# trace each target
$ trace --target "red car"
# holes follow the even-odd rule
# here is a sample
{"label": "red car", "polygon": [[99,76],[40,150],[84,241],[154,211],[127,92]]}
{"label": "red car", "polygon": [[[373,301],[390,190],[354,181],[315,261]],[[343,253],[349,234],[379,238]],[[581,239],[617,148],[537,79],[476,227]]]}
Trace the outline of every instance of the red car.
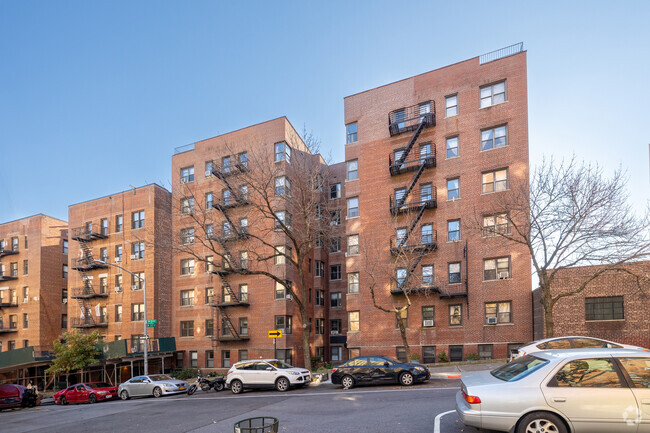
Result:
{"label": "red car", "polygon": [[117,390],[118,388],[107,383],[96,382],[94,383],[80,383],[69,387],[54,394],[54,400],[56,404],[81,403],[85,402],[92,403],[117,398]]}

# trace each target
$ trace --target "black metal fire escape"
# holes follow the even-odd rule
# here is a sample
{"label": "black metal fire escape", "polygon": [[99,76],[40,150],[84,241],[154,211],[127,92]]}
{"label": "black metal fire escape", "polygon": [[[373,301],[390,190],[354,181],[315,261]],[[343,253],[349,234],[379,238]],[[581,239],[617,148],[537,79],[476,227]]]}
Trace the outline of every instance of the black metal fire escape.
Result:
{"label": "black metal fire escape", "polygon": [[71,317],[71,328],[85,328],[108,327],[107,318],[103,313],[97,320],[92,314],[91,299],[107,298],[109,294],[96,292],[93,287],[92,280],[87,273],[92,270],[108,268],[108,265],[95,261],[92,254],[92,250],[88,243],[98,239],[104,239],[108,236],[100,232],[93,231],[92,224],[88,224],[85,226],[72,229],[71,239],[78,241],[82,252],[82,257],[78,259],[73,259],[73,264],[71,269],[76,270],[80,273],[82,281],[82,287],[72,288],[71,298],[77,300],[77,304],[81,312],[81,317]]}

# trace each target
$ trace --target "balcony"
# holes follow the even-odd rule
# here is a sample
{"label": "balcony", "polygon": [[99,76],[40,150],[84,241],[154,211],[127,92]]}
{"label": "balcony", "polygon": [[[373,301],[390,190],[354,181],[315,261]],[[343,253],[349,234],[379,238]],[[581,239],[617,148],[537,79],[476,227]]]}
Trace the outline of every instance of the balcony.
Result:
{"label": "balcony", "polygon": [[233,231],[227,234],[225,233],[220,235],[208,234],[206,237],[207,240],[212,240],[220,242],[230,242],[242,240],[246,240],[250,238],[250,236],[247,232],[237,231]]}
{"label": "balcony", "polygon": [[87,271],[97,269],[106,269],[110,266],[107,264],[95,261],[92,257],[84,257],[80,259],[73,259],[71,269],[81,271]]}
{"label": "balcony", "polygon": [[92,241],[98,239],[104,239],[108,237],[106,233],[96,230],[89,226],[73,228],[71,232],[71,238],[74,240],[86,242]]}
{"label": "balcony", "polygon": [[0,273],[0,282],[6,281],[10,281],[15,280],[18,278],[17,275],[15,275]]}
{"label": "balcony", "polygon": [[391,214],[395,215],[414,211],[418,211],[422,209],[431,209],[437,207],[437,188],[432,186],[432,193],[423,197],[420,196],[419,192],[412,193],[407,196],[405,202],[398,204],[398,200],[392,196],[390,198],[390,210]]}
{"label": "balcony", "polygon": [[80,287],[72,289],[72,293],[70,297],[74,299],[82,299],[103,298],[107,298],[108,294],[106,291],[102,292],[95,292],[92,287]]}
{"label": "balcony", "polygon": [[246,341],[250,340],[250,339],[249,335],[235,335],[230,334],[226,335],[222,335],[213,338],[214,341],[223,342],[231,342],[242,341]]}
{"label": "balcony", "polygon": [[225,166],[214,163],[213,164],[212,174],[217,177],[221,179],[225,177],[243,173],[249,170],[248,165],[240,162]]}
{"label": "balcony", "polygon": [[0,333],[9,333],[16,332],[18,331],[17,324],[18,323],[12,323],[8,326],[0,326]]}
{"label": "balcony", "polygon": [[250,304],[248,300],[248,293],[240,293],[237,298],[232,296],[224,297],[218,301],[220,302],[215,303],[216,299],[214,299],[211,305],[217,307],[222,308],[242,306],[248,307]]}
{"label": "balcony", "polygon": [[434,250],[437,248],[437,232],[435,230],[430,234],[414,234],[406,239],[402,238],[398,239],[396,236],[392,236],[390,240],[390,248],[391,254],[396,255],[402,252],[426,252]]}
{"label": "balcony", "polygon": [[81,329],[90,328],[106,328],[108,325],[108,319],[107,315],[98,316],[91,315],[81,318],[74,317],[70,319],[71,327],[74,328],[83,328]]}
{"label": "balcony", "polygon": [[389,130],[390,136],[394,136],[408,132],[415,131],[422,123],[424,128],[432,126],[435,126],[435,102],[431,100],[419,104],[394,110],[389,113]]}
{"label": "balcony", "polygon": [[406,291],[410,295],[423,293],[425,294],[440,293],[440,289],[433,282],[429,284],[421,283],[415,287],[404,287],[404,285],[393,281],[390,291],[391,295],[404,295]]}
{"label": "balcony", "polygon": [[390,175],[394,176],[405,173],[410,172],[418,171],[423,164],[427,168],[436,167],[436,152],[434,146],[432,155],[421,156],[420,158],[408,161],[405,161],[401,164],[396,164],[393,160],[391,155],[389,155],[389,167]]}
{"label": "balcony", "polygon": [[16,249],[17,250],[9,249],[0,249],[0,258],[5,257],[3,256],[15,255],[19,253],[20,252]]}
{"label": "balcony", "polygon": [[0,299],[0,308],[11,307],[17,307],[18,305],[18,301],[17,297],[14,297],[10,299]]}
{"label": "balcony", "polygon": [[250,204],[247,197],[238,197],[233,194],[233,195],[230,199],[214,202],[213,207],[218,210],[224,210],[241,206],[244,206]]}

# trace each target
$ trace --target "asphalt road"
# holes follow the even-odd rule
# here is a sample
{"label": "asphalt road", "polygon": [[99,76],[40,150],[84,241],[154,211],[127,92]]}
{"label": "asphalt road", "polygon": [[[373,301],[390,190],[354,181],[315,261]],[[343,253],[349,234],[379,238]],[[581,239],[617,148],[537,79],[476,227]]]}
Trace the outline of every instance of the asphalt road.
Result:
{"label": "asphalt road", "polygon": [[[3,433],[26,432],[90,432],[94,433],[113,432],[170,432],[231,433],[237,421],[254,416],[273,416],[280,420],[280,433],[337,433],[341,432],[394,433],[473,433],[478,431],[464,426],[453,411],[456,392],[459,384],[459,380],[432,380],[426,384],[415,385],[411,387],[383,386],[362,387],[345,390],[328,383],[282,393],[274,391],[248,391],[239,395],[232,395],[230,391],[199,393],[192,396],[183,395],[154,398],[110,401],[101,403],[60,406],[47,406],[31,409],[0,412],[0,429]],[[439,429],[436,431],[436,418],[439,414]]]}

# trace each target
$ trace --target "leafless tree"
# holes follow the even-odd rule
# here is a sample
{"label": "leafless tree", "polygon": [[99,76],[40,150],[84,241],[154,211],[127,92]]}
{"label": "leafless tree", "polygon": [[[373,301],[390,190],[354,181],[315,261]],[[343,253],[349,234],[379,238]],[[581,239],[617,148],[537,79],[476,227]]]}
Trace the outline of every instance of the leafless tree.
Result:
{"label": "leafless tree", "polygon": [[[534,172],[529,185],[525,182],[511,182],[510,190],[496,195],[492,211],[476,215],[470,226],[481,231],[483,236],[498,236],[527,247],[532,259],[533,271],[539,281],[547,337],[554,337],[553,307],[562,299],[579,294],[595,279],[607,272],[631,272],[623,265],[650,257],[650,220],[648,211],[640,218],[628,201],[627,177],[619,167],[610,178],[604,174],[602,167],[593,164],[579,163],[574,156],[571,160],[559,162],[543,160]],[[561,290],[554,283],[562,270],[573,266],[600,265],[578,280],[572,279],[572,285]]]}

